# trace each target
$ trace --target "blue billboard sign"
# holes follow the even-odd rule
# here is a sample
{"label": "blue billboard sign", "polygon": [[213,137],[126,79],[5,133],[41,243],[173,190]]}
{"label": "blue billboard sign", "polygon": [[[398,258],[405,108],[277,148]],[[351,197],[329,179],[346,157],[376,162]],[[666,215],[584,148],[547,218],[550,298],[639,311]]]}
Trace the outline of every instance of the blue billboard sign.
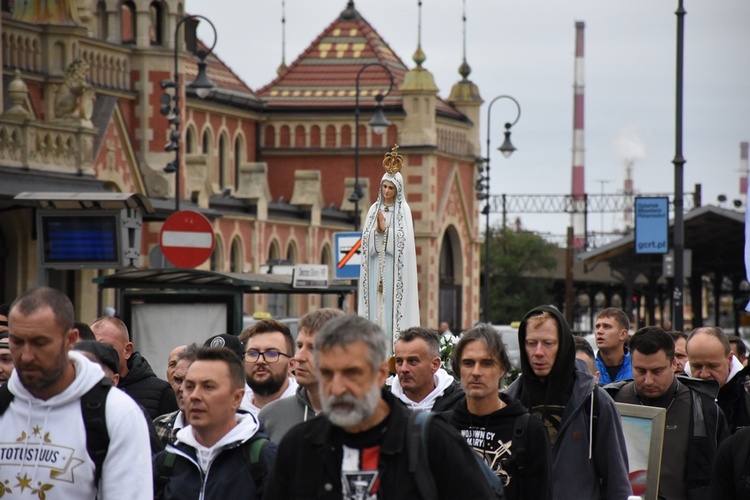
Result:
{"label": "blue billboard sign", "polygon": [[635,250],[638,254],[642,253],[663,254],[668,252],[668,233],[669,211],[669,201],[667,197],[636,197],[634,206],[635,212]]}

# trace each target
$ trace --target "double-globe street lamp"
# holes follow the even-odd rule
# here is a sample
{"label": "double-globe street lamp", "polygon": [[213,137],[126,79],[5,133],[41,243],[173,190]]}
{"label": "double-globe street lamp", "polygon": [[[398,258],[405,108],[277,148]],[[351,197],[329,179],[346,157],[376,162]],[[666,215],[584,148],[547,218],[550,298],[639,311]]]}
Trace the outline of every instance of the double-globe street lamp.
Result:
{"label": "double-globe street lamp", "polygon": [[360,133],[359,123],[360,111],[360,78],[363,72],[368,68],[374,66],[378,66],[384,69],[390,80],[390,84],[388,90],[385,94],[377,94],[375,97],[375,107],[373,115],[368,124],[376,134],[383,134],[391,124],[384,115],[383,106],[382,101],[389,95],[393,88],[394,84],[394,79],[390,70],[383,64],[375,62],[363,65],[357,73],[355,85],[355,181],[352,194],[349,198],[350,202],[354,203],[354,230],[359,232],[360,220],[359,202],[364,196],[362,189],[359,183],[359,155]]}
{"label": "double-globe street lamp", "polygon": [[[190,22],[191,33],[195,33],[198,23],[202,20],[206,21],[213,30],[214,42],[208,50],[197,50],[193,53],[199,58],[198,64],[198,73],[194,81],[186,87],[193,90],[199,97],[204,99],[215,86],[207,75],[206,70],[207,66],[206,59],[212,52],[217,43],[217,33],[212,21],[201,15],[190,15],[181,19],[176,25],[174,35],[174,69],[173,80],[164,80],[159,83],[162,89],[173,88],[173,95],[165,92],[161,97],[160,113],[167,117],[170,128],[169,141],[165,146],[165,152],[175,152],[175,159],[164,168],[164,173],[175,173],[175,211],[179,211],[180,201],[180,153],[181,131],[180,108],[180,78],[178,65],[179,39],[180,27],[187,22]],[[196,39],[191,41],[197,43],[197,34]]]}
{"label": "double-globe street lamp", "polygon": [[487,123],[486,156],[484,159],[484,174],[481,165],[476,187],[477,193],[477,199],[485,201],[485,205],[481,213],[485,215],[485,232],[484,283],[483,321],[489,324],[490,318],[490,207],[490,154],[491,110],[494,103],[502,99],[509,99],[517,106],[517,115],[514,121],[505,123],[505,138],[503,143],[498,149],[507,159],[516,150],[511,141],[511,127],[517,123],[520,117],[521,111],[520,105],[515,98],[507,95],[500,95],[490,101],[487,113]]}

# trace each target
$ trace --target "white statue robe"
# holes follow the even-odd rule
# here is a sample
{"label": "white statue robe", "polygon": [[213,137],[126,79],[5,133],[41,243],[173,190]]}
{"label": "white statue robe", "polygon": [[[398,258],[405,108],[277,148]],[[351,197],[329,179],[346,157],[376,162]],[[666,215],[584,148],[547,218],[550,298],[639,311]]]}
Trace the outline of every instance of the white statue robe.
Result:
{"label": "white statue robe", "polygon": [[[380,325],[391,340],[391,349],[399,333],[409,327],[420,325],[416,255],[412,215],[403,193],[403,180],[400,173],[392,174],[385,173],[381,181],[381,186],[384,181],[390,181],[396,186],[397,192],[394,205],[386,213],[381,193],[376,202],[369,209],[364,223],[360,273],[358,314]],[[382,211],[386,219],[387,229],[384,233],[377,233],[377,213]],[[383,280],[382,292],[379,291],[379,282]],[[382,253],[387,234],[385,254]]]}

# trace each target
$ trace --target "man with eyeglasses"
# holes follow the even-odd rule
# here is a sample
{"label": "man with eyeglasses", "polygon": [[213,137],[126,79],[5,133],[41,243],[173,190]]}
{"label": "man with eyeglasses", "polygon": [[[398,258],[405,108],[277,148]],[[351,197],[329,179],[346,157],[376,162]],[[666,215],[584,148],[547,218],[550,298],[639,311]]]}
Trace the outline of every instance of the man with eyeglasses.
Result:
{"label": "man with eyeglasses", "polygon": [[345,314],[342,310],[333,308],[322,308],[310,312],[301,317],[298,324],[297,351],[294,358],[295,368],[295,378],[299,386],[294,397],[280,399],[269,404],[260,412],[259,417],[269,435],[274,442],[280,442],[282,437],[293,427],[297,424],[311,419],[321,412],[322,407],[320,397],[319,385],[313,358],[315,337],[318,331],[329,321]]}
{"label": "man with eyeglasses", "polygon": [[284,324],[272,319],[264,319],[243,330],[239,337],[245,348],[244,361],[247,384],[252,391],[246,390],[242,408],[247,409],[256,416],[264,406],[273,401],[294,395],[298,387],[297,381],[291,376],[294,365],[294,340],[288,327]]}

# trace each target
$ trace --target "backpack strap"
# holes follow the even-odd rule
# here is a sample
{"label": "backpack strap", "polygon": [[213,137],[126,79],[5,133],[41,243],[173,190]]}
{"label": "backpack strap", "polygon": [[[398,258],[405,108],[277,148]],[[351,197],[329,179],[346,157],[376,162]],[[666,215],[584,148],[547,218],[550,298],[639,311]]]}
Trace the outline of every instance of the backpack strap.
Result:
{"label": "backpack strap", "polygon": [[421,411],[413,411],[409,417],[407,428],[407,437],[408,469],[414,478],[421,496],[426,500],[431,500],[439,498],[435,484],[434,478],[432,474],[428,463],[427,440],[426,441],[427,428],[433,413]]}
{"label": "backpack strap", "polygon": [[257,432],[244,446],[247,448],[247,454],[242,454],[245,458],[253,480],[257,489],[260,489],[267,472],[265,464],[261,460],[264,451],[270,440],[264,435],[260,435],[260,437]]}
{"label": "backpack strap", "polygon": [[168,484],[173,472],[176,455],[168,451],[164,451],[157,455],[154,462],[154,498],[159,499],[163,498],[163,494],[167,484]]}
{"label": "backpack strap", "polygon": [[6,383],[0,386],[0,416],[4,414],[7,409],[14,398],[14,395],[9,391],[8,384]]}
{"label": "backpack strap", "polygon": [[514,423],[514,427],[512,439],[512,448],[515,459],[514,464],[519,473],[523,471],[526,463],[527,435],[528,435],[527,431],[530,414],[526,412],[516,419]]}
{"label": "backpack strap", "polygon": [[106,457],[110,440],[106,424],[105,410],[107,394],[112,387],[111,381],[105,377],[81,397],[81,410],[86,432],[86,443],[87,451],[95,466],[95,484],[98,484],[101,477],[103,464]]}

